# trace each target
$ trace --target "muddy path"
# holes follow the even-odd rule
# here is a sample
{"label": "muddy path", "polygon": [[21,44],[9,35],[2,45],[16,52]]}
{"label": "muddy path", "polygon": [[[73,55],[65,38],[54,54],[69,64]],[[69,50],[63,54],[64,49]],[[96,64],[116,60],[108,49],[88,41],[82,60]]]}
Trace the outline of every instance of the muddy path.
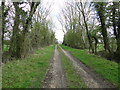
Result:
{"label": "muddy path", "polygon": [[56,45],[53,57],[50,63],[50,65],[45,77],[45,81],[44,79],[42,86],[44,88],[65,88],[66,86],[66,84],[64,76],[63,69],[61,63],[60,55],[59,54],[59,50],[58,52],[57,47]]}
{"label": "muddy path", "polygon": [[74,57],[68,52],[63,49],[59,46],[63,52],[65,56],[67,56],[72,63],[76,71],[80,76],[88,87],[89,88],[115,88],[111,83],[104,79],[99,75],[92,71],[92,69],[91,69],[86,66],[81,62]]}

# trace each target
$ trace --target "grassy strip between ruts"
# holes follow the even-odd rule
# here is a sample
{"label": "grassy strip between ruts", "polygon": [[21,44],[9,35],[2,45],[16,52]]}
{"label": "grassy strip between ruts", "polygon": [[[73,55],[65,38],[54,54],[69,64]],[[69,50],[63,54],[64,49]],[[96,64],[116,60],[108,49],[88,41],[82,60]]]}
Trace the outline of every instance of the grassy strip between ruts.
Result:
{"label": "grassy strip between ruts", "polygon": [[81,80],[80,76],[76,73],[72,64],[68,59],[63,53],[60,49],[59,47],[58,49],[60,53],[61,58],[64,71],[66,80],[67,82],[67,88],[86,88],[87,87],[83,81]]}
{"label": "grassy strip between ruts", "polygon": [[49,46],[38,50],[34,53],[35,54],[30,56],[30,57],[23,59],[9,62],[5,64],[3,64],[2,69],[2,87],[5,88],[39,88],[41,87],[41,83],[44,78],[45,78],[45,74],[49,65],[49,62],[52,56],[54,50],[54,46]]}
{"label": "grassy strip between ruts", "polygon": [[86,65],[93,69],[93,70],[99,74],[104,78],[111,82],[112,83],[117,87],[120,85],[119,82],[118,67],[119,64],[115,62],[107,60],[101,57],[94,55],[88,53],[87,50],[83,50],[71,48],[63,45],[61,45],[62,48],[68,51],[70,51],[70,53]]}

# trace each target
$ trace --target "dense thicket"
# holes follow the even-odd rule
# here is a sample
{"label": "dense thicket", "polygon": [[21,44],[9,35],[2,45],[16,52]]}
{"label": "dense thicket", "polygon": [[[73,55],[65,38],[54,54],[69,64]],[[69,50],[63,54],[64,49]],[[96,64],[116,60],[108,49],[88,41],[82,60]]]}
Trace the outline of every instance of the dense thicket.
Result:
{"label": "dense thicket", "polygon": [[[26,56],[35,49],[37,49],[41,47],[46,46],[53,44],[54,44],[55,40],[55,35],[51,28],[50,24],[51,24],[50,20],[47,19],[48,13],[49,15],[49,9],[51,8],[44,8],[41,6],[41,2],[31,2],[25,1],[27,2],[2,2],[3,16],[2,17],[3,20],[2,21],[3,26],[2,30],[3,32],[2,37],[3,49],[7,47],[7,55],[9,55],[9,59],[11,60],[14,58],[19,59],[17,58],[22,58]],[[4,57],[6,57],[3,54],[3,61],[5,61]],[[3,52],[6,54],[6,51]]]}
{"label": "dense thicket", "polygon": [[64,19],[64,30],[66,30],[66,32],[64,36],[64,39],[63,44],[76,48],[83,48],[81,49],[89,48],[89,51],[93,53],[97,53],[97,49],[100,44],[104,46],[104,53],[107,54],[107,58],[119,60],[120,58],[120,38],[119,34],[120,36],[120,2],[91,2],[93,3],[85,2],[72,2],[72,3],[68,1],[66,4],[65,8],[62,10]]}

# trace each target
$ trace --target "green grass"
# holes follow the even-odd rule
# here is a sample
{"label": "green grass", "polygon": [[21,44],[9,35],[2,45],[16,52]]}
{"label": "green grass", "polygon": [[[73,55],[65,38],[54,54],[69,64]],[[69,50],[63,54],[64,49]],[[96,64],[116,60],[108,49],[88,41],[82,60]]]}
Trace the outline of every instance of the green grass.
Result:
{"label": "green grass", "polygon": [[13,61],[11,61],[5,64],[3,64],[2,69],[2,87],[5,88],[30,88],[28,87],[36,88],[40,88],[41,86],[41,81],[45,78],[45,74],[49,64],[49,62],[51,58],[53,53],[52,53],[54,49],[54,46],[49,46],[47,47],[46,47],[42,49],[37,50],[34,54],[27,58],[19,60]]}
{"label": "green grass", "polygon": [[65,57],[63,53],[60,49],[59,47],[59,49],[61,58],[64,71],[66,80],[67,82],[67,88],[87,88],[87,87],[83,81],[81,80],[80,75],[79,75],[76,73],[72,64],[68,59],[66,56]]}
{"label": "green grass", "polygon": [[118,79],[119,75],[118,74],[118,63],[104,59],[104,58],[96,56],[96,55],[89,54],[87,51],[88,50],[83,50],[71,48],[66,46],[61,45],[62,47],[63,48],[68,51],[70,51],[73,56],[74,56],[82,62],[91,68],[96,72],[102,76],[102,77],[106,79],[112,83],[113,83],[117,88],[119,84]]}

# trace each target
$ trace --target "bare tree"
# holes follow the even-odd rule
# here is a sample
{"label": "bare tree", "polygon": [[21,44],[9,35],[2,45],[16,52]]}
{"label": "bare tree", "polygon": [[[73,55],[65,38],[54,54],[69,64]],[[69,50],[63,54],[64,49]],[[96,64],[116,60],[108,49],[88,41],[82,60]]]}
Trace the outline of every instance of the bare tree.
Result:
{"label": "bare tree", "polygon": [[[0,7],[0,65],[2,62],[2,18],[1,17],[3,16],[2,13],[3,15],[2,10],[2,4]],[[1,73],[1,69],[0,67],[0,71]]]}

